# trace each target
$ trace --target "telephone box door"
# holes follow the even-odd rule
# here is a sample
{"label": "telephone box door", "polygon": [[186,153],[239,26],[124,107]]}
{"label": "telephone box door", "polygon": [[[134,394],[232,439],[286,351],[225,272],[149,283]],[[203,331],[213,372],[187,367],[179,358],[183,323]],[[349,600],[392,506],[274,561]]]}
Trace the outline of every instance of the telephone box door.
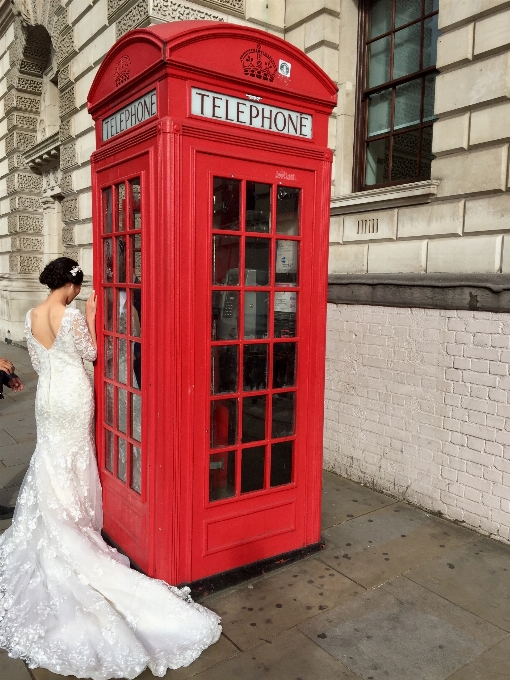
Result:
{"label": "telephone box door", "polygon": [[149,173],[147,156],[143,156],[98,173],[96,178],[97,190],[96,218],[101,223],[101,236],[95,243],[96,279],[95,287],[98,293],[98,363],[102,370],[96,385],[97,393],[98,460],[102,484],[105,520],[104,529],[107,535],[125,551],[140,568],[147,570],[149,561],[148,503],[146,443],[142,435],[142,378],[143,318],[142,311],[143,233],[147,231]]}
{"label": "telephone box door", "polygon": [[312,307],[315,191],[316,175],[314,169],[288,168],[289,157],[283,173],[281,166],[198,153],[196,159],[196,221],[197,293],[196,346],[202,348],[196,355],[197,404],[207,405],[196,428],[192,561],[192,580],[299,548],[319,540],[321,431],[315,451],[306,428],[323,427],[310,418],[309,383],[307,376],[312,365],[314,314]]}

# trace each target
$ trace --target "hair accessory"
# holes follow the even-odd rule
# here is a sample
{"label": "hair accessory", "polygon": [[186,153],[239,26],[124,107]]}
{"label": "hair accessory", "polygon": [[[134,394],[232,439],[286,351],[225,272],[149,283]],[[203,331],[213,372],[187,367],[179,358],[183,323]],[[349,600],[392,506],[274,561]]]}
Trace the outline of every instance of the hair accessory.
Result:
{"label": "hair accessory", "polygon": [[77,265],[70,270],[70,273],[73,277],[77,275],[79,271],[80,272],[81,272],[81,268]]}

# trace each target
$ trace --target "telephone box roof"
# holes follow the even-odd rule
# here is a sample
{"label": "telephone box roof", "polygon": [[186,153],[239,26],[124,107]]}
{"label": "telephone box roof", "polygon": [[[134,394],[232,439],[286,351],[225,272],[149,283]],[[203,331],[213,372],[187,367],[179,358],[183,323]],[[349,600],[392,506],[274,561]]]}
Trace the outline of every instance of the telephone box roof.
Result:
{"label": "telephone box roof", "polygon": [[112,100],[120,98],[152,74],[165,66],[182,77],[186,72],[193,77],[199,77],[200,73],[221,78],[224,83],[244,83],[250,92],[285,92],[310,104],[329,109],[336,105],[337,86],[321,68],[303,52],[285,40],[259,29],[222,22],[200,20],[165,23],[128,32],[115,43],[105,57],[95,77],[89,93],[88,108],[92,115]]}

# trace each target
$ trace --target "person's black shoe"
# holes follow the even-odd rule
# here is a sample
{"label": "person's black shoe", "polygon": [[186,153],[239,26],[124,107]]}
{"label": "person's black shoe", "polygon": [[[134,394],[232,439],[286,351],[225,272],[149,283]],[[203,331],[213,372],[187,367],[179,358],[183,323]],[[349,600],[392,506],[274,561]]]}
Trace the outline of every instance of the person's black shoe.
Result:
{"label": "person's black shoe", "polygon": [[14,507],[8,507],[0,505],[0,520],[10,519],[13,517],[14,513]]}

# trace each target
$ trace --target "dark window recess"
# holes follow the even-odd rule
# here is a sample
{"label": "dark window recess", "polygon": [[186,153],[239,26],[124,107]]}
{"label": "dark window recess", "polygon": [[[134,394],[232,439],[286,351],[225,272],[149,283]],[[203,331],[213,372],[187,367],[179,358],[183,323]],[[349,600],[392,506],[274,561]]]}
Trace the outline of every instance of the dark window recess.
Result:
{"label": "dark window recess", "polygon": [[436,53],[438,34],[438,0],[365,0],[361,3],[359,68],[358,81],[363,84],[358,94],[356,155],[354,183],[357,190],[429,179],[431,174],[432,150],[432,127],[434,120],[434,100],[436,69]]}

